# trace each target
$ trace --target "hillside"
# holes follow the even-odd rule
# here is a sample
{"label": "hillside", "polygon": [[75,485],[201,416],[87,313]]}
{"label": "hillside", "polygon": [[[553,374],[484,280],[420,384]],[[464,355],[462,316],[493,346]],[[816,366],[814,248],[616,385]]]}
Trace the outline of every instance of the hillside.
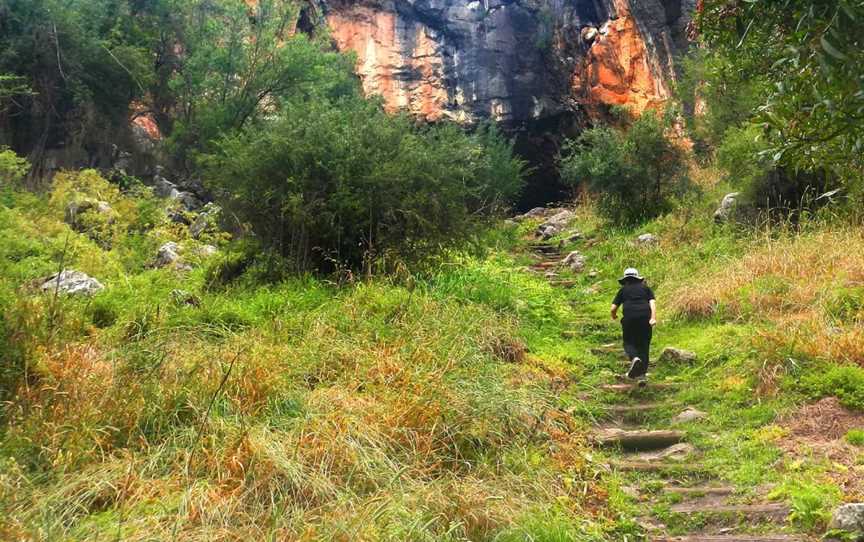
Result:
{"label": "hillside", "polygon": [[[834,504],[862,497],[861,411],[862,404],[862,229],[825,220],[798,232],[777,227],[753,233],[713,224],[711,199],[633,230],[608,230],[584,205],[550,245],[582,253],[586,267],[579,273],[563,271],[553,284],[527,267],[537,262],[530,249],[539,218],[478,233],[469,247],[449,252],[429,271],[335,283],[309,276],[263,284],[255,263],[226,283],[226,269],[241,256],[236,245],[217,240],[218,253],[200,257],[200,242],[165,224],[117,236],[108,250],[64,224],[63,208],[44,198],[6,190],[2,212],[5,391],[2,487],[3,539],[233,540],[253,536],[276,540],[621,540],[645,531],[652,512],[672,534],[692,529],[694,519],[669,511],[675,500],[655,498],[657,475],[631,474],[614,467],[615,451],[596,447],[595,428],[608,417],[607,401],[620,401],[601,388],[623,370],[608,306],[621,268],[637,261],[657,292],[661,316],[654,351],[673,346],[695,352],[695,362],[658,361],[651,380],[678,385],[642,423],[661,428],[688,406],[707,413],[704,420],[678,426],[695,448],[685,451],[686,463],[700,463],[703,472],[675,474],[674,484],[685,487],[706,479],[723,481],[740,503],[761,499],[790,509],[777,526],[731,521],[736,530],[819,533]],[[106,287],[93,297],[40,294],[38,279],[55,273],[58,266],[90,273]],[[142,220],[145,209],[168,202],[119,194],[112,205],[126,214],[118,220]],[[152,268],[158,247],[171,238],[186,264]],[[724,516],[696,519],[699,530],[715,532],[731,520]],[[841,401],[813,407],[808,402],[833,395]],[[639,246],[636,235],[654,233],[657,241]]]}
{"label": "hillside", "polygon": [[698,0],[0,0],[0,542],[106,541],[623,542],[864,542],[864,88],[864,0]]}

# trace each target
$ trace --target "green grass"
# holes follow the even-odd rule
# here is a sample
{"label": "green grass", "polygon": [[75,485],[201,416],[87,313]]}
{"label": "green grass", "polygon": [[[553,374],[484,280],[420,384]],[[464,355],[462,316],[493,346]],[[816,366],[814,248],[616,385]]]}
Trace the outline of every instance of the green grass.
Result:
{"label": "green grass", "polygon": [[[214,281],[231,261],[248,258],[250,244],[222,244],[220,257],[196,262],[189,273],[147,267],[154,250],[177,233],[164,223],[142,229],[127,220],[108,248],[66,228],[58,210],[41,197],[6,191],[0,211],[0,305],[3,310],[0,354],[11,361],[2,371],[3,421],[0,431],[0,513],[10,521],[0,529],[0,538],[91,540],[120,536],[124,540],[227,537],[440,541],[489,540],[608,541],[641,536],[638,518],[652,507],[662,519],[669,515],[657,475],[609,473],[604,464],[615,453],[592,449],[586,435],[603,417],[602,404],[629,400],[597,389],[624,370],[619,354],[591,353],[599,345],[619,342],[620,326],[607,314],[622,268],[636,264],[659,295],[660,319],[653,352],[672,345],[697,352],[698,360],[689,366],[653,365],[653,377],[683,384],[670,398],[680,404],[637,418],[648,427],[662,427],[686,405],[709,413],[707,420],[684,427],[708,472],[676,475],[681,483],[698,483],[709,477],[734,483],[741,498],[750,498],[768,483],[778,488],[772,496],[792,505],[797,529],[817,530],[840,495],[825,477],[832,467],[812,458],[787,458],[777,444],[785,435],[779,419],[805,401],[832,394],[859,409],[860,368],[798,356],[775,388],[765,388],[763,372],[770,359],[762,338],[772,324],[751,309],[693,317],[670,308],[681,289],[763,245],[763,237],[712,225],[709,204],[662,218],[636,230],[607,230],[586,207],[573,225],[594,242],[572,242],[564,248],[582,252],[596,275],[565,273],[577,286],[560,290],[519,269],[531,261],[520,243],[533,224],[488,229],[461,248],[441,254],[419,269],[345,283],[326,277],[289,277],[267,282],[272,270],[258,260],[232,280]],[[107,290],[90,299],[49,298],[27,285],[56,271],[61,260],[104,281]],[[826,293],[828,311],[840,319],[858,317],[857,289]],[[735,291],[742,299],[776,295],[785,285],[766,278]],[[635,247],[632,240],[643,231],[657,234],[658,246]],[[630,494],[634,486],[655,496],[656,504],[639,502]],[[139,210],[154,202],[117,199],[118,207]],[[704,522],[698,519],[673,525],[680,532]],[[662,397],[649,387],[644,398]]]}

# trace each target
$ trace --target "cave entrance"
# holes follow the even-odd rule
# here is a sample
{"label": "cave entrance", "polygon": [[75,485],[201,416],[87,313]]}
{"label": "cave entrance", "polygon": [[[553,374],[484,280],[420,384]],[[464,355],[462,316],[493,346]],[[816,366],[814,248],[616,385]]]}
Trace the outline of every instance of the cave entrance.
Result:
{"label": "cave entrance", "polygon": [[574,191],[562,182],[557,162],[557,157],[565,139],[578,136],[587,126],[585,119],[576,113],[570,112],[530,122],[506,131],[513,139],[515,153],[527,162],[531,172],[526,179],[526,184],[521,196],[515,205],[517,212],[524,212],[536,207],[541,207],[571,199]]}

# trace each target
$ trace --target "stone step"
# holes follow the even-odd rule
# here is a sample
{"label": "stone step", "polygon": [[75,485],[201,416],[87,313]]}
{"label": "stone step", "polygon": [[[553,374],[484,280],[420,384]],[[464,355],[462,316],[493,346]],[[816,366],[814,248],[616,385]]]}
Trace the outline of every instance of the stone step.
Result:
{"label": "stone step", "polygon": [[657,537],[651,538],[652,542],[805,542],[805,538],[798,535],[772,534],[762,535],[751,535],[729,534],[716,535],[702,534],[693,534],[689,535],[670,537]]}
{"label": "stone step", "polygon": [[719,496],[726,496],[734,494],[736,488],[729,486],[716,486],[694,487],[685,487],[667,486],[662,490],[666,493],[680,495],[686,497]]}
{"label": "stone step", "polygon": [[674,505],[670,508],[671,513],[691,515],[694,514],[717,515],[721,514],[728,515],[740,515],[750,517],[768,517],[780,519],[785,519],[791,510],[787,505],[780,503],[766,503],[751,505],[719,505],[712,502],[710,503],[685,503]]}
{"label": "stone step", "polygon": [[535,269],[549,269],[557,267],[561,261],[555,260],[553,261],[539,262],[531,265],[531,267]]}
{"label": "stone step", "polygon": [[601,446],[617,446],[629,451],[638,451],[655,450],[668,447],[682,442],[687,434],[683,431],[667,430],[625,430],[618,428],[605,428],[598,430],[595,434],[595,438]]}
{"label": "stone step", "polygon": [[627,472],[660,473],[674,473],[678,474],[689,473],[702,473],[706,471],[706,467],[700,463],[680,462],[658,461],[643,461],[621,460],[615,460],[610,462],[610,466],[617,470]]}
{"label": "stone step", "polygon": [[680,406],[681,403],[669,401],[667,402],[652,402],[636,404],[620,405],[607,405],[603,407],[606,412],[617,415],[623,415],[648,412],[660,409]]}
{"label": "stone step", "polygon": [[602,390],[611,392],[626,393],[643,389],[664,390],[670,390],[678,387],[678,383],[658,382],[649,382],[644,386],[640,386],[637,384],[610,384],[602,385],[598,388]]}

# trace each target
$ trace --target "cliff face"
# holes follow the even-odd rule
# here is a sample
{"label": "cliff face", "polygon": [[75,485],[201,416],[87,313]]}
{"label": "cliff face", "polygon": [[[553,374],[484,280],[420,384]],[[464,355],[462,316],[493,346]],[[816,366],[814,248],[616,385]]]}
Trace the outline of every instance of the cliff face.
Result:
{"label": "cliff face", "polygon": [[686,47],[685,29],[694,0],[329,0],[320,4],[338,48],[356,53],[358,71],[367,93],[381,95],[390,110],[406,110],[430,121],[449,118],[462,122],[473,122],[487,118],[513,125],[582,110],[598,115],[608,105],[626,105],[640,111],[668,97],[675,55]]}

